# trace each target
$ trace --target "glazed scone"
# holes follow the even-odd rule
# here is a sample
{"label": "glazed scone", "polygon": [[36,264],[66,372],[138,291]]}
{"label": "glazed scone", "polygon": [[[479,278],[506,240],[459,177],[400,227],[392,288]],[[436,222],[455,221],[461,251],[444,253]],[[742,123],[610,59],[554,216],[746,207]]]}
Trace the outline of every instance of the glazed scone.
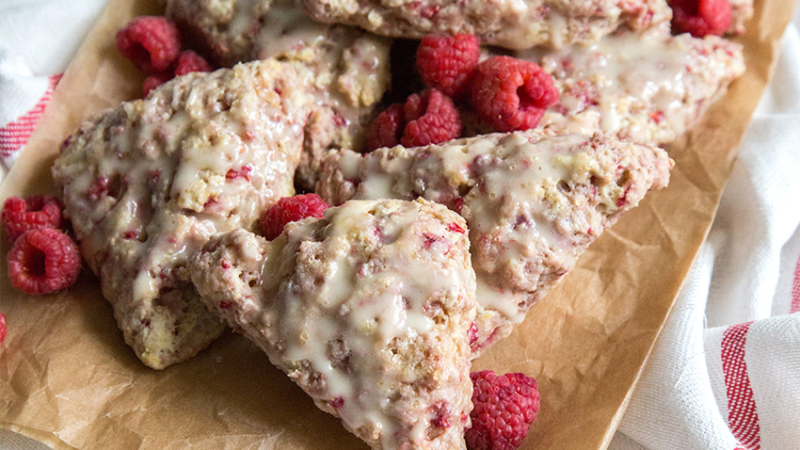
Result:
{"label": "glazed scone", "polygon": [[637,0],[633,1],[599,0],[503,0],[495,1],[473,0],[302,0],[303,7],[315,20],[325,22],[355,25],[380,35],[409,38],[418,38],[431,33],[448,34],[465,33],[477,35],[483,44],[500,46],[511,49],[521,49],[542,45],[560,48],[572,44],[588,45],[595,42],[601,37],[622,28],[639,33],[655,27],[668,35],[671,11],[665,0]]}
{"label": "glazed scone", "polygon": [[463,433],[471,410],[470,345],[468,333],[475,316],[475,274],[471,267],[464,219],[443,206],[422,201],[352,201],[327,210],[322,219],[307,219],[287,225],[282,235],[271,242],[241,229],[213,238],[191,264],[192,279],[209,307],[263,349],[272,361],[313,398],[319,408],[340,418],[347,429],[376,449],[465,449]]}
{"label": "glazed scone", "polygon": [[585,48],[576,47],[543,55],[534,51],[520,52],[515,56],[540,63],[543,69],[552,75],[560,94],[559,102],[547,110],[539,125],[559,133],[579,133],[590,134],[598,131],[640,144],[661,145],[672,141],[689,129],[745,70],[741,45],[716,36],[695,38],[688,34],[665,38],[653,36],[644,39],[631,33],[603,38],[598,44]]}
{"label": "glazed scone", "polygon": [[66,215],[70,218],[86,261],[101,281],[103,293],[112,305],[126,341],[145,364],[158,370],[191,357],[221,333],[225,326],[200,303],[187,269],[188,260],[215,233],[241,228],[252,229],[261,211],[281,197],[294,194],[293,175],[300,159],[304,122],[314,101],[303,87],[303,74],[287,64],[267,60],[205,74],[188,74],[161,86],[144,99],[124,103],[117,108],[90,118],[67,140],[52,169],[55,182],[62,189]]}
{"label": "glazed scone", "polygon": [[390,86],[390,70],[389,55],[391,40],[351,27],[314,22],[302,13],[298,2],[291,0],[168,0],[167,15],[205,41],[219,63],[225,67],[239,62],[270,58],[297,65],[299,70],[313,73],[314,83],[308,86],[309,93],[316,97],[316,105],[307,124],[303,154],[298,173],[298,182],[307,189],[313,189],[320,160],[329,149],[348,148],[358,149],[363,145],[366,126],[375,114],[374,109]]}
{"label": "glazed scone", "polygon": [[509,334],[514,324],[520,323],[531,305],[540,298],[569,270],[586,247],[623,213],[636,206],[648,190],[661,188],[667,185],[672,162],[662,149],[625,142],[598,135],[551,135],[538,129],[524,132],[486,135],[423,147],[407,148],[382,148],[365,155],[344,151],[330,155],[323,165],[324,173],[316,191],[331,204],[339,204],[350,199],[390,198],[413,199],[420,197],[446,205],[463,216],[468,224],[473,266],[477,277],[478,312],[476,318],[479,338],[471,345],[475,354]]}

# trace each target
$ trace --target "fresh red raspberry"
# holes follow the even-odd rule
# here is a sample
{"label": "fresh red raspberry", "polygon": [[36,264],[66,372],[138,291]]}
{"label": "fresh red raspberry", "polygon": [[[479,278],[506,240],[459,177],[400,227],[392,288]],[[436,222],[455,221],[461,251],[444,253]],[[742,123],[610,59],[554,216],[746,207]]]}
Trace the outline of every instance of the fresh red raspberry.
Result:
{"label": "fresh red raspberry", "polygon": [[732,9],[728,0],[670,0],[669,3],[673,10],[672,27],[673,34],[690,33],[695,37],[702,37],[708,35],[715,35],[720,36],[731,27],[732,19]]}
{"label": "fresh red raspberry", "polygon": [[468,34],[457,34],[453,36],[429,35],[423,37],[417,50],[417,68],[426,86],[436,88],[446,95],[453,97],[458,97],[466,91],[467,82],[470,72],[477,66],[480,56],[479,40],[476,36]]}
{"label": "fresh red raspberry", "polygon": [[12,286],[29,294],[38,295],[51,293],[71,286],[77,279],[81,266],[81,258],[76,244],[63,232],[50,228],[27,231],[18,238],[7,255],[8,267],[8,273]]}
{"label": "fresh red raspberry", "polygon": [[2,343],[3,342],[5,338],[7,333],[6,318],[4,314],[0,313],[0,343]]}
{"label": "fresh red raspberry", "polygon": [[63,227],[63,222],[60,203],[55,197],[47,195],[38,195],[24,199],[14,196],[8,198],[5,202],[0,216],[10,241],[13,242],[24,233],[29,230],[45,228],[54,228],[59,229]]}
{"label": "fresh red raspberry", "polygon": [[405,127],[404,114],[404,105],[400,103],[396,103],[391,105],[374,119],[370,125],[367,132],[367,150],[370,151],[383,147],[393,147],[399,144],[401,134]]}
{"label": "fresh red raspberry", "polygon": [[404,104],[397,103],[393,104],[379,115],[370,125],[367,134],[367,147],[368,151],[383,147],[392,147],[399,144],[409,147],[413,147],[439,143],[459,137],[461,132],[461,123],[460,116],[451,98],[443,94],[436,89],[425,89],[421,94],[413,94],[409,96]]}
{"label": "fresh red raspberry", "polygon": [[175,76],[181,76],[193,72],[208,72],[212,71],[212,66],[201,56],[191,50],[182,51],[179,56],[175,71]]}
{"label": "fresh red raspberry", "polygon": [[540,399],[536,381],[532,378],[520,373],[511,373],[503,375],[497,375],[491,370],[470,373],[474,388],[472,398],[474,407],[470,415],[472,422],[472,427],[465,432],[465,439],[469,450],[513,450],[520,446],[536,417],[540,406]]}
{"label": "fresh red raspberry", "polygon": [[143,96],[147,97],[152,90],[167,82],[173,78],[168,74],[157,74],[146,77],[143,83]]}
{"label": "fresh red raspberry", "polygon": [[134,19],[124,28],[117,33],[116,40],[117,48],[122,55],[129,59],[143,72],[147,74],[155,74],[167,70],[177,58],[181,48],[179,31],[173,22],[162,16],[143,16]]}
{"label": "fresh red raspberry", "polygon": [[276,204],[272,206],[263,213],[261,223],[262,233],[266,239],[271,240],[275,239],[282,233],[284,226],[288,223],[300,220],[307,217],[313,217],[320,218],[329,205],[316,194],[307,194],[281,198]]}
{"label": "fresh red raspberry", "polygon": [[559,95],[558,91],[554,86],[552,77],[535,63],[506,56],[497,56],[485,60],[478,64],[472,75],[470,84],[472,104],[478,115],[497,131],[506,132],[536,128],[546,109],[557,102]]}
{"label": "fresh red raspberry", "polygon": [[459,137],[461,130],[461,122],[459,114],[451,98],[443,94],[436,89],[427,89],[420,94],[413,94],[409,96],[404,106],[404,117],[406,124],[400,142],[404,147],[413,147],[439,143]]}

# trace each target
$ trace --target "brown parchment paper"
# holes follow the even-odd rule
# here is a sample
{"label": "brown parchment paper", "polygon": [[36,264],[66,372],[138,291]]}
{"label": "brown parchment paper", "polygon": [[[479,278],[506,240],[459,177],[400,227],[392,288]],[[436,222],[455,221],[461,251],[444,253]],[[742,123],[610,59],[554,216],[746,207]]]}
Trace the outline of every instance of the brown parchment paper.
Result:
{"label": "brown parchment paper", "polygon": [[[668,314],[687,271],[710,227],[739,143],[758,100],[774,70],[781,35],[792,14],[794,0],[757,0],[756,15],[743,38],[748,71],[692,131],[668,149],[676,164],[668,189],[650,194],[641,205],[610,229],[582,256],[577,267],[545,299],[532,308],[526,321],[509,337],[475,362],[475,370],[520,371],[537,378],[542,395],[542,408],[523,449],[604,449],[611,439],[647,357]],[[14,430],[60,449],[367,449],[366,445],[343,429],[337,419],[316,409],[311,400],[245,339],[229,332],[192,360],[159,372],[144,367],[124,343],[108,304],[102,299],[98,282],[86,269],[76,285],[65,292],[40,298],[26,296],[10,288],[4,257],[0,263],[0,311],[7,316],[8,334],[0,350],[0,427]],[[133,16],[161,12],[153,0],[111,0],[63,77],[35,133],[0,188],[0,198],[54,191],[49,170],[61,142],[88,114],[140,95],[142,76],[114,50],[114,33]],[[0,249],[4,255],[10,246],[4,241]]]}

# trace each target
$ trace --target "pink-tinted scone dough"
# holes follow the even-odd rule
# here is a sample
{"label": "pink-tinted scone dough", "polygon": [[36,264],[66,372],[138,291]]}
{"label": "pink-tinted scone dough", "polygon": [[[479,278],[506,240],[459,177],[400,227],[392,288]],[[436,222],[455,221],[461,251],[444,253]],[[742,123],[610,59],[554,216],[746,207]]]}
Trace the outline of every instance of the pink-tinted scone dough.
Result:
{"label": "pink-tinted scone dough", "polygon": [[420,197],[446,205],[463,216],[468,224],[473,266],[477,276],[478,316],[478,340],[472,344],[475,354],[510,333],[513,325],[521,322],[530,306],[539,299],[574,265],[577,258],[594,239],[623,213],[636,206],[648,190],[666,187],[672,163],[663,149],[624,142],[600,135],[554,135],[538,130],[505,134],[492,134],[416,148],[382,148],[363,156],[349,150],[330,155],[323,164],[323,174],[317,191],[328,203],[337,204],[352,199],[388,198],[409,199]]}
{"label": "pink-tinted scone dough", "polygon": [[620,29],[638,33],[649,29],[668,34],[671,11],[665,0],[387,0],[301,0],[304,9],[317,21],[356,25],[374,33],[394,37],[419,38],[429,33],[448,34],[465,33],[477,35],[483,43],[513,49],[521,49],[542,45],[559,48],[574,44],[588,45],[595,42],[601,37]]}
{"label": "pink-tinted scone dough", "polygon": [[188,260],[214,233],[242,228],[253,229],[261,211],[279,198],[294,194],[293,175],[300,159],[305,121],[314,101],[303,86],[311,82],[310,75],[282,62],[267,60],[205,74],[194,73],[177,78],[153,91],[146,99],[128,102],[89,119],[67,140],[52,169],[55,182],[62,189],[66,216],[70,218],[86,261],[101,280],[103,293],[112,305],[126,341],[145,364],[158,370],[191,357],[220,334],[225,326],[204,307],[189,279]]}
{"label": "pink-tinted scone dough", "polygon": [[347,148],[356,149],[363,147],[366,126],[375,114],[374,109],[390,86],[390,39],[369,33],[354,27],[318,23],[308,18],[295,0],[225,0],[168,0],[167,15],[205,42],[219,64],[226,66],[239,62],[271,58],[298,66],[298,70],[312,72],[315,82],[305,88],[317,99],[306,126],[304,149],[297,175],[298,183],[308,189],[313,189],[320,160],[329,149]]}
{"label": "pink-tinted scone dough", "polygon": [[[629,34],[608,36],[595,45],[585,48],[573,48],[544,55],[540,62],[545,71],[551,74],[561,94],[557,104],[548,109],[539,125],[560,133],[576,132],[581,133],[603,132],[621,139],[644,144],[659,145],[671,142],[697,122],[715,101],[721,97],[733,81],[744,73],[745,68],[741,45],[716,36],[695,38],[688,34],[671,37],[651,36],[644,38]],[[518,57],[539,61],[535,52],[519,52]]]}
{"label": "pink-tinted scone dough", "polygon": [[319,408],[340,418],[345,427],[376,449],[465,449],[463,433],[471,410],[470,347],[468,332],[475,315],[475,275],[471,266],[465,220],[441,205],[420,201],[379,200],[350,202],[327,210],[321,219],[310,218],[288,224],[281,236],[271,242],[241,229],[213,238],[191,264],[193,280],[208,306],[265,351],[271,360],[312,397]]}

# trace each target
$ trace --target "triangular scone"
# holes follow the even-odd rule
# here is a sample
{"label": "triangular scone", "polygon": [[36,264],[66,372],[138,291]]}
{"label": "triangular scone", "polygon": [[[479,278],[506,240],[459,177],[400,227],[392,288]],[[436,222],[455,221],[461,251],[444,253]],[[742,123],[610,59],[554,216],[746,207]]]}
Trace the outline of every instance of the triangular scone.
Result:
{"label": "triangular scone", "polygon": [[317,192],[330,203],[337,204],[350,199],[387,198],[410,199],[421,197],[444,204],[461,214],[468,224],[473,266],[476,272],[479,309],[477,314],[478,338],[472,347],[476,353],[510,333],[512,326],[522,321],[531,304],[543,296],[574,264],[577,258],[592,241],[624,212],[636,206],[648,190],[666,186],[672,162],[662,149],[619,141],[602,136],[570,135],[549,136],[537,129],[525,132],[486,135],[417,148],[382,148],[365,155],[346,150],[331,156],[323,163],[324,173]]}
{"label": "triangular scone", "polygon": [[302,5],[316,21],[356,25],[377,34],[396,37],[419,38],[429,33],[447,34],[466,33],[478,35],[484,44],[520,49],[541,45],[561,47],[574,43],[587,45],[620,28],[640,32],[655,27],[667,32],[672,12],[665,0],[634,0],[630,1],[604,0],[563,1],[543,0],[426,0],[422,2],[411,0],[302,0]]}
{"label": "triangular scone", "polygon": [[168,0],[167,15],[202,38],[219,63],[226,66],[257,59],[275,58],[283,62],[297,65],[314,73],[314,83],[306,87],[309,94],[315,96],[315,104],[306,123],[304,150],[297,174],[297,182],[309,189],[313,189],[320,160],[330,148],[359,148],[364,144],[366,124],[373,118],[375,108],[390,84],[390,65],[389,58],[391,39],[375,35],[354,27],[317,23],[305,16],[297,0],[228,0],[223,2],[203,0]]}
{"label": "triangular scone", "polygon": [[348,429],[376,449],[464,449],[463,433],[471,410],[470,352],[469,331],[475,315],[475,276],[471,267],[464,219],[443,206],[422,201],[352,201],[326,211],[323,219],[307,219],[287,225],[282,235],[272,242],[240,229],[214,238],[192,262],[192,279],[209,307],[263,349],[272,361],[313,398],[318,407],[340,418]]}
{"label": "triangular scone", "polygon": [[745,68],[741,45],[716,36],[695,38],[688,34],[673,36],[650,35],[645,38],[629,33],[607,37],[591,47],[574,47],[546,54],[540,59],[541,52],[520,52],[515,56],[541,63],[544,70],[551,74],[560,93],[559,102],[546,111],[539,126],[560,133],[592,133],[600,131],[618,138],[644,144],[659,145],[671,142],[692,126],[716,100],[726,92],[729,84],[744,73]]}
{"label": "triangular scone", "polygon": [[67,140],[52,169],[55,183],[62,188],[66,214],[71,220],[85,259],[101,280],[104,295],[114,307],[114,314],[127,342],[145,364],[157,370],[193,356],[221,333],[225,326],[199,302],[186,267],[189,258],[200,249],[212,234],[239,228],[252,228],[263,210],[279,198],[294,194],[293,175],[300,157],[304,123],[313,100],[302,86],[311,82],[307,73],[271,59],[205,74],[192,73],[159,87],[145,99],[128,102],[84,122],[78,131]]}

